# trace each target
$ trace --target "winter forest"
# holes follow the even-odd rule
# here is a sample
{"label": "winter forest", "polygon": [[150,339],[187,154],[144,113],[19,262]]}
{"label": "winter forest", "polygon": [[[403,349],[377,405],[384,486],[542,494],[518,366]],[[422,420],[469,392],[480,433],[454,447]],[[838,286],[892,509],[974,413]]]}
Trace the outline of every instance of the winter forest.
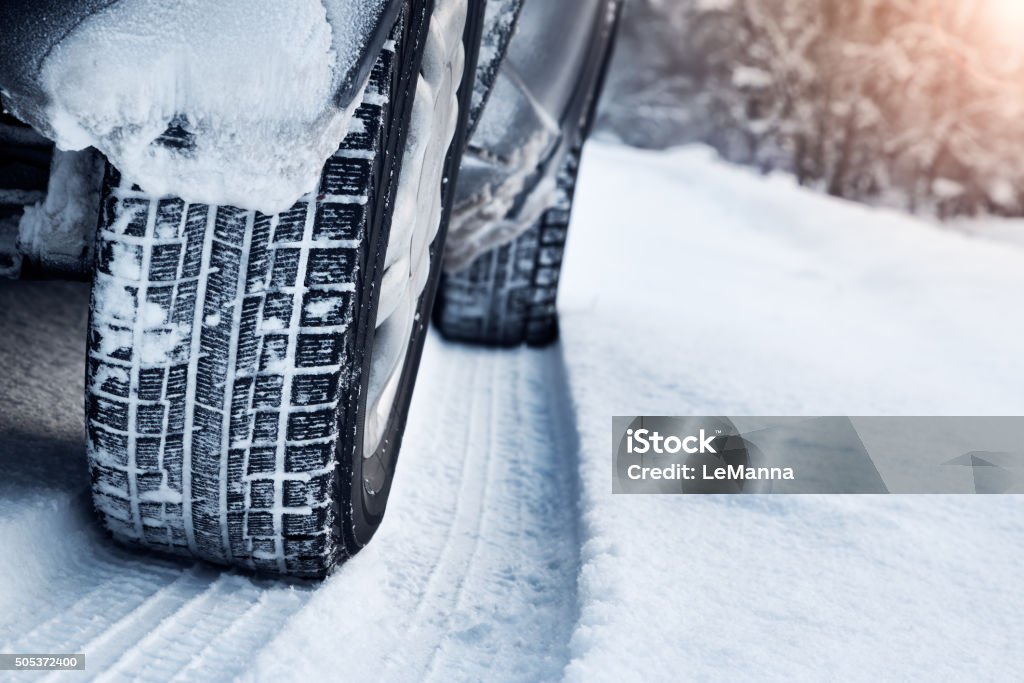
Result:
{"label": "winter forest", "polygon": [[1024,0],[629,0],[599,125],[629,144],[656,148],[695,142],[711,145],[724,159],[768,171],[792,172],[801,184],[841,197],[946,217],[986,214],[1024,217]]}

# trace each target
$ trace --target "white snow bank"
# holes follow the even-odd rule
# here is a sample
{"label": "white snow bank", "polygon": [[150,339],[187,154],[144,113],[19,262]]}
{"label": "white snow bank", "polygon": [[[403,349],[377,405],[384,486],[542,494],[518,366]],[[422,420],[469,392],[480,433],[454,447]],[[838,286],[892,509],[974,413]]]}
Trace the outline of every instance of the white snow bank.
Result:
{"label": "white snow bank", "polygon": [[1019,248],[1024,247],[1024,219],[1005,219],[988,217],[984,218],[963,219],[950,222],[948,226],[976,238],[1001,242]]}
{"label": "white snow bank", "polygon": [[[368,20],[381,0],[330,3],[330,13],[319,0],[233,0],[168,3],[161,0],[121,0],[87,19],[53,50],[43,65],[42,80],[51,100],[46,124],[61,149],[76,150],[91,146],[100,149],[126,176],[152,194],[174,194],[194,202],[236,205],[268,212],[282,211],[315,187],[323,164],[344,139],[355,104],[340,108],[334,100],[341,81],[350,71],[367,41]],[[189,139],[174,146],[156,141],[173,125],[185,130]]]}
{"label": "white snow bank", "polygon": [[584,157],[563,282],[561,330],[581,439],[580,466],[583,525],[580,609],[566,679],[594,681],[975,679],[1018,680],[1024,665],[1012,653],[1024,630],[1018,576],[1024,554],[1021,500],[1011,496],[812,496],[757,498],[612,496],[609,436],[612,415],[952,415],[1024,413],[1021,294],[1024,289],[1022,254],[1016,247],[968,237],[928,222],[812,194],[785,177],[764,177],[717,162],[709,151],[695,147],[659,154],[591,144]]}

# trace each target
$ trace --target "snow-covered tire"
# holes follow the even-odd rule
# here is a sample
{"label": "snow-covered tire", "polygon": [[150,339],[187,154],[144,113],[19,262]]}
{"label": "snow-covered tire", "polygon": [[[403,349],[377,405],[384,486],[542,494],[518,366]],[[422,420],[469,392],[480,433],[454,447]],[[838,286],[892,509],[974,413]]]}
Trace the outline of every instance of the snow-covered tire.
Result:
{"label": "snow-covered tire", "polygon": [[[88,448],[95,508],[114,538],[165,552],[281,575],[319,578],[370,540],[384,513],[440,268],[436,254],[443,244],[450,193],[465,140],[466,109],[480,28],[475,3],[462,0],[409,0],[374,68],[356,117],[360,122],[325,166],[319,190],[278,215],[149,196],[109,167],[99,231],[88,346],[87,389]],[[401,188],[404,150],[416,148],[415,136],[407,137],[416,92],[429,66],[432,48],[461,56],[449,65],[449,105],[430,108],[449,112],[448,153],[425,157],[424,172],[436,174],[437,232],[428,249],[431,256],[399,370],[398,386],[378,447],[364,457],[367,394],[393,210]],[[445,36],[436,24],[443,8],[458,13],[458,32]]]}
{"label": "snow-covered tire", "polygon": [[514,240],[482,254],[466,268],[454,273],[444,273],[434,313],[435,324],[445,337],[452,340],[499,346],[516,346],[524,343],[542,347],[558,339],[557,294],[579,164],[579,151],[574,150],[566,158],[558,178],[557,204],[546,211],[536,223]]}

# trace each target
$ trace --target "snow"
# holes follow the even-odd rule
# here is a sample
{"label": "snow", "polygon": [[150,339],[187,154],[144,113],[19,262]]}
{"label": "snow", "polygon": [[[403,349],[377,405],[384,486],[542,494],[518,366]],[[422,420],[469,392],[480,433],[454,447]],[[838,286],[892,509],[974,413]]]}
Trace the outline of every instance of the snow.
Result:
{"label": "snow", "polygon": [[[1024,400],[1009,379],[1024,377],[1024,360],[1017,341],[1024,333],[1024,319],[1015,302],[1024,285],[1020,250],[920,220],[811,193],[784,175],[764,177],[716,161],[711,150],[696,146],[660,155],[592,146],[590,165],[618,170],[600,176],[583,164],[583,188],[570,237],[561,308],[568,346],[572,342],[573,318],[580,316],[596,329],[609,330],[569,357],[617,357],[624,368],[638,363],[662,374],[672,367],[669,381],[682,393],[673,415],[690,407],[738,415],[1021,414]],[[605,342],[627,332],[643,353],[611,352]],[[636,386],[649,385],[646,369]]]}
{"label": "snow", "polygon": [[91,674],[207,680],[345,677],[354,680],[764,680],[1021,679],[1024,667],[1014,652],[1024,630],[1018,576],[1024,553],[1020,499],[1012,496],[687,497],[611,495],[609,433],[614,414],[1022,414],[1019,295],[1024,279],[1019,246],[812,194],[784,177],[763,177],[719,163],[706,149],[690,148],[658,155],[591,143],[584,156],[563,286],[562,344],[542,351],[473,349],[429,337],[389,512],[374,542],[321,585],[269,581],[131,552],[104,540],[89,516],[80,413],[86,290],[63,283],[0,285],[0,513],[0,543],[19,552],[0,555],[0,651],[85,651]]}
{"label": "snow", "polygon": [[769,87],[772,83],[772,75],[765,70],[753,67],[739,66],[734,68],[732,75],[732,84],[738,88],[759,89]]}
{"label": "snow", "polygon": [[700,11],[724,11],[732,7],[734,3],[734,0],[695,0],[695,8]]}
{"label": "snow", "polygon": [[962,195],[965,191],[965,187],[961,183],[945,178],[937,178],[932,185],[932,192],[939,200],[948,199],[953,199]]}
{"label": "snow", "polygon": [[1024,219],[977,218],[975,219],[960,219],[947,224],[951,229],[959,231],[969,236],[985,240],[990,240],[1018,247],[1024,247]]}
{"label": "snow", "polygon": [[[153,195],[174,194],[194,203],[231,204],[275,214],[315,188],[323,165],[344,138],[359,96],[350,103],[336,103],[336,94],[356,63],[380,10],[380,0],[323,3],[319,1],[228,0],[223,2],[166,3],[159,0],[121,0],[87,18],[53,49],[43,64],[41,79],[51,101],[44,122],[37,122],[63,149],[77,150],[92,146],[102,151],[127,177]],[[162,144],[159,139],[173,125],[186,131],[189,139],[183,144]]]}
{"label": "snow", "polygon": [[1016,497],[783,497],[742,499],[611,496],[610,416],[615,414],[838,415],[1021,414],[1024,361],[1018,349],[1023,320],[1015,301],[1024,286],[1019,250],[940,229],[934,224],[811,194],[786,177],[762,177],[721,164],[703,147],[656,154],[592,145],[585,156],[561,299],[563,342],[580,437],[583,526],[579,619],[573,638],[568,680],[632,680],[631,670],[643,670],[647,681],[685,678],[733,680],[975,678],[981,669],[994,680],[1019,678],[1022,664],[1007,656],[1024,628],[1020,615],[1024,597],[1013,578],[1024,556],[1019,541],[1024,528]]}
{"label": "snow", "polygon": [[[158,364],[166,362],[191,337],[188,325],[174,324],[167,320],[164,308],[158,303],[146,300],[138,303],[138,285],[143,276],[143,266],[140,260],[140,252],[126,244],[119,242],[112,245],[111,257],[107,265],[109,273],[96,273],[94,277],[96,296],[106,302],[104,309],[105,318],[97,318],[100,334],[100,349],[102,354],[109,355],[122,348],[131,348],[133,344],[133,334],[129,324],[137,318],[144,330],[134,342],[139,348],[139,357],[143,363]],[[136,207],[122,211],[110,228],[116,232],[124,232],[141,207]]]}

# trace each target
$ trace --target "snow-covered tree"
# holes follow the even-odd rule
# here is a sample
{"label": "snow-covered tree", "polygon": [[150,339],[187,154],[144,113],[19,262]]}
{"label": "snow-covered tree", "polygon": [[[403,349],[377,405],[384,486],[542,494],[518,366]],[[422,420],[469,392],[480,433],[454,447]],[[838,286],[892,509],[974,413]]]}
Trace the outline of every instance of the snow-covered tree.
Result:
{"label": "snow-covered tree", "polygon": [[837,195],[950,216],[984,211],[1012,215],[1024,215],[1024,154],[1024,66],[994,42],[990,0],[634,0],[627,8],[617,62],[611,74],[601,124],[632,144],[657,147],[688,142],[709,143],[728,159],[769,170],[791,171],[803,183]]}

